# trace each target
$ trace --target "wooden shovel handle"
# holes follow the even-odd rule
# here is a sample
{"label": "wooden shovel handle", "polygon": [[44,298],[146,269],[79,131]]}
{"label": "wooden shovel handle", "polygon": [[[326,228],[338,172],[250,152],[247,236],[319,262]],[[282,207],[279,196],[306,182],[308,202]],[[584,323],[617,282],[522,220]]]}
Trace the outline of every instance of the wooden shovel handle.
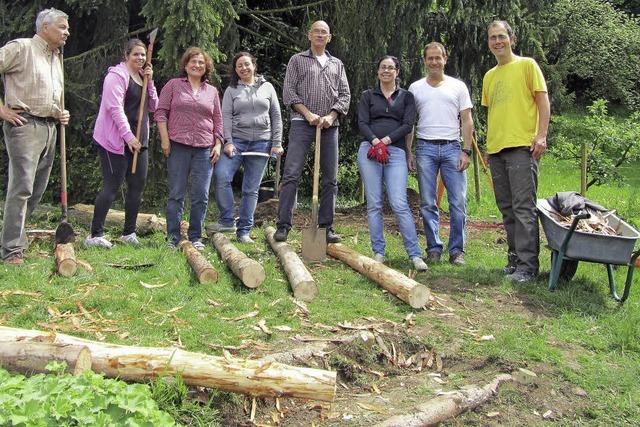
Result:
{"label": "wooden shovel handle", "polygon": [[318,201],[319,183],[320,161],[320,151],[321,129],[320,127],[316,127],[315,145],[314,164],[313,182],[312,203],[312,214],[311,219],[313,224],[317,226],[318,222]]}
{"label": "wooden shovel handle", "polygon": [[[140,142],[142,123],[145,107],[147,95],[147,88],[149,79],[147,74],[143,79],[142,92],[138,111],[137,120],[136,135],[136,139]],[[135,174],[137,167],[138,151],[134,151],[133,157],[132,168],[132,174]]]}

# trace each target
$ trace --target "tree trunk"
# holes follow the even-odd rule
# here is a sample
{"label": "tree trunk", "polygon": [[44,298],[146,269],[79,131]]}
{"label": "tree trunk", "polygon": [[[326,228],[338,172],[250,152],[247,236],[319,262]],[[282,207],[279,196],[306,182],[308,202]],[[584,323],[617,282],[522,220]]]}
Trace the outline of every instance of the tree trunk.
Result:
{"label": "tree trunk", "polygon": [[201,284],[218,282],[218,273],[213,267],[202,253],[195,249],[192,243],[188,240],[184,240],[180,243],[180,247],[187,258],[188,262],[192,268],[198,279]]}
{"label": "tree trunk", "polygon": [[233,245],[225,235],[221,233],[212,233],[212,240],[222,259],[229,267],[232,271],[242,282],[246,286],[250,288],[255,288],[264,282],[266,275],[264,270],[261,264],[247,256]]}
{"label": "tree trunk", "polygon": [[220,357],[186,351],[174,348],[162,348],[126,346],[97,342],[74,337],[68,335],[21,329],[0,326],[0,348],[5,342],[34,341],[49,342],[87,346],[91,352],[93,372],[103,373],[108,377],[134,381],[146,381],[162,375],[174,376],[179,373],[187,385],[217,388],[224,391],[241,393],[257,397],[280,397],[284,396],[332,402],[335,396],[336,386],[336,372],[317,369],[289,366],[277,362],[239,359],[230,356]]}
{"label": "tree trunk", "polygon": [[414,308],[423,308],[430,298],[430,292],[428,288],[403,274],[369,258],[340,243],[328,244],[327,249],[327,254],[344,262],[354,269],[377,283],[383,288]]}
{"label": "tree trunk", "polygon": [[18,372],[23,374],[40,373],[46,373],[46,366],[50,361],[66,362],[67,366],[66,372],[76,375],[91,369],[92,361],[91,354],[89,348],[84,345],[43,342],[18,341],[16,342],[3,342],[0,346],[0,365],[7,370],[13,372]]}
{"label": "tree trunk", "polygon": [[74,248],[72,243],[66,243],[64,244],[57,244],[55,250],[55,254],[56,270],[61,276],[65,277],[69,277],[73,276],[76,272],[77,268],[77,263],[75,255]]}
{"label": "tree trunk", "polygon": [[294,294],[294,297],[303,301],[311,301],[316,295],[318,290],[317,285],[310,273],[302,261],[291,247],[284,242],[275,242],[274,237],[275,230],[272,226],[265,229],[265,236],[268,242],[280,260],[285,271]]}
{"label": "tree trunk", "polygon": [[[166,232],[166,220],[153,214],[139,213],[136,222],[136,234],[143,235],[151,234],[155,232]],[[68,214],[69,217],[83,224],[88,228],[92,222],[94,205],[76,204],[69,209]],[[124,222],[125,213],[121,211],[110,209],[106,217],[105,224],[106,227],[122,227]]]}

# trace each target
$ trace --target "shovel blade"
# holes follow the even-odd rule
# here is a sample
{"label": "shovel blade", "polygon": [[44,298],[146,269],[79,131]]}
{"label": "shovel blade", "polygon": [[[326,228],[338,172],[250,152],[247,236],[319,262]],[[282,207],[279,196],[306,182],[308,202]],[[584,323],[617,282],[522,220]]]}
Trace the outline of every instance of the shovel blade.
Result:
{"label": "shovel blade", "polygon": [[55,244],[62,244],[71,243],[75,241],[75,234],[71,225],[67,222],[63,220],[58,226],[55,233]]}
{"label": "shovel blade", "polygon": [[326,239],[326,229],[322,228],[312,227],[303,230],[302,249],[302,258],[308,262],[321,262],[325,261],[327,244]]}

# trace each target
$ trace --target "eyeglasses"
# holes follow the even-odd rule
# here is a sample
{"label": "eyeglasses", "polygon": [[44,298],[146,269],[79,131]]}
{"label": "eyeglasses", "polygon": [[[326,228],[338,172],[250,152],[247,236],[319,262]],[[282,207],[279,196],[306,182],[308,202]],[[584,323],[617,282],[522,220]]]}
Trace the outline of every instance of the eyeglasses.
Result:
{"label": "eyeglasses", "polygon": [[379,70],[384,71],[395,71],[397,68],[394,66],[381,65],[379,68]]}

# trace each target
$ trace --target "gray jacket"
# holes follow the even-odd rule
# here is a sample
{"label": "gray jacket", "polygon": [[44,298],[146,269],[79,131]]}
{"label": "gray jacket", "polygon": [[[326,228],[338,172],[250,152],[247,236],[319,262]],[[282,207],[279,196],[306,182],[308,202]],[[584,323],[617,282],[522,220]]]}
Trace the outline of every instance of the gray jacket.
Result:
{"label": "gray jacket", "polygon": [[234,138],[250,141],[267,140],[272,141],[272,146],[282,146],[282,120],[279,102],[274,87],[261,76],[257,76],[255,84],[249,86],[239,80],[236,88],[230,86],[225,90],[222,103],[222,111],[225,143],[232,143]]}

